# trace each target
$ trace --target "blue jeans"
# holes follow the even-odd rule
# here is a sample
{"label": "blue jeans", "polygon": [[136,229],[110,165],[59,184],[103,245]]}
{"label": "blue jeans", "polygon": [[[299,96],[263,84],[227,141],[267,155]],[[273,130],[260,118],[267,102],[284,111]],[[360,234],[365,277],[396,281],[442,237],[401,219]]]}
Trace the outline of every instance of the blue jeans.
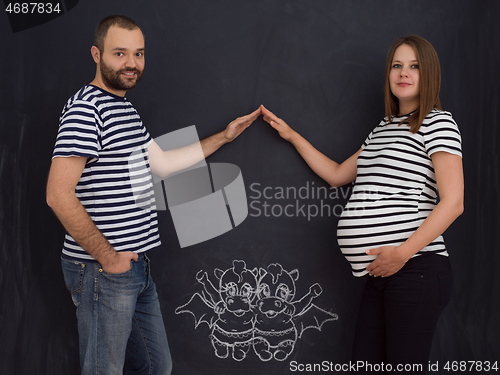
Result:
{"label": "blue jeans", "polygon": [[172,363],[156,288],[149,271],[149,258],[141,253],[137,262],[131,262],[131,269],[125,273],[111,274],[104,272],[99,263],[74,261],[62,258],[62,266],[65,282],[77,309],[81,374],[86,375],[115,375],[120,374],[163,375],[171,373]]}

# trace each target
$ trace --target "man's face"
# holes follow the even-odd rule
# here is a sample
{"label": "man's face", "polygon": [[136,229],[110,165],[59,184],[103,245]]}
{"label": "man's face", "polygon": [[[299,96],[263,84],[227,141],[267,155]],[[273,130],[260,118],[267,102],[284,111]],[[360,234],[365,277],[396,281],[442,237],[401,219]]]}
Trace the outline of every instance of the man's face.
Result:
{"label": "man's face", "polygon": [[118,95],[124,95],[127,90],[134,88],[142,76],[145,62],[144,53],[144,38],[140,29],[128,30],[113,26],[108,30],[104,43],[104,50],[100,56],[99,67],[102,81],[109,91]]}

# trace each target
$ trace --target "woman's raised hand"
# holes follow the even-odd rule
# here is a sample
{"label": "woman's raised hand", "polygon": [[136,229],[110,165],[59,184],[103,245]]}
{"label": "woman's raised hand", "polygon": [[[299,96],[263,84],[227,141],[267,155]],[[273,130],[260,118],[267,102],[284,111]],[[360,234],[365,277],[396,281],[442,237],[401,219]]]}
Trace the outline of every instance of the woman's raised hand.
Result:
{"label": "woman's raised hand", "polygon": [[261,111],[263,115],[263,119],[271,125],[274,129],[278,131],[279,135],[284,139],[291,142],[293,137],[296,133],[285,121],[277,117],[277,116],[262,105],[261,106]]}

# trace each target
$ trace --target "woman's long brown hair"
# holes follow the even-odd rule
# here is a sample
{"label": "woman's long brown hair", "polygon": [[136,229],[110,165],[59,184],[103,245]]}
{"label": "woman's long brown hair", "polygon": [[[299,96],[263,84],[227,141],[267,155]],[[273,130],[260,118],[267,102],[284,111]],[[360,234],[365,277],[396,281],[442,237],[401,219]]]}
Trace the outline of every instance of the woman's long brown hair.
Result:
{"label": "woman's long brown hair", "polygon": [[396,40],[389,50],[386,63],[386,75],[384,92],[385,104],[385,113],[390,122],[394,116],[399,116],[399,103],[397,98],[391,92],[389,80],[389,74],[392,68],[393,60],[396,49],[400,46],[404,44],[411,46],[415,52],[419,67],[419,92],[419,107],[407,118],[400,123],[408,123],[412,133],[417,133],[424,119],[433,108],[442,109],[439,96],[441,81],[441,75],[439,59],[434,47],[425,39],[417,35],[409,35]]}

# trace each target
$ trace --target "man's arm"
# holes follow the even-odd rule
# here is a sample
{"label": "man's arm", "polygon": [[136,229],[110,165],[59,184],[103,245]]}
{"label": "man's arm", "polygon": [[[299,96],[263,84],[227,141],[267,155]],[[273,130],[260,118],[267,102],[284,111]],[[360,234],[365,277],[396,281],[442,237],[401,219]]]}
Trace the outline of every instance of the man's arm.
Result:
{"label": "man's arm", "polygon": [[137,254],[130,252],[117,252],[102,234],[91,219],[75,194],[75,188],[84,169],[87,158],[83,157],[55,157],[52,162],[48,179],[46,197],[47,203],[52,209],[67,231],[77,242],[82,247],[100,263],[104,271],[111,273],[118,273],[127,271],[130,267],[130,261],[138,258]]}
{"label": "man's arm", "polygon": [[203,151],[205,159],[212,154],[225,144],[231,142],[235,139],[247,128],[256,120],[261,113],[261,109],[260,107],[252,113],[238,118],[229,123],[225,130],[204,139],[200,141]]}
{"label": "man's arm", "polygon": [[211,155],[225,144],[231,142],[235,139],[258,118],[261,112],[260,107],[250,114],[238,118],[229,123],[226,128],[222,131],[206,138],[197,143],[176,149],[163,151],[157,143],[153,142],[148,148],[149,160],[152,172],[161,177],[166,177],[172,173],[177,172],[196,164]]}

